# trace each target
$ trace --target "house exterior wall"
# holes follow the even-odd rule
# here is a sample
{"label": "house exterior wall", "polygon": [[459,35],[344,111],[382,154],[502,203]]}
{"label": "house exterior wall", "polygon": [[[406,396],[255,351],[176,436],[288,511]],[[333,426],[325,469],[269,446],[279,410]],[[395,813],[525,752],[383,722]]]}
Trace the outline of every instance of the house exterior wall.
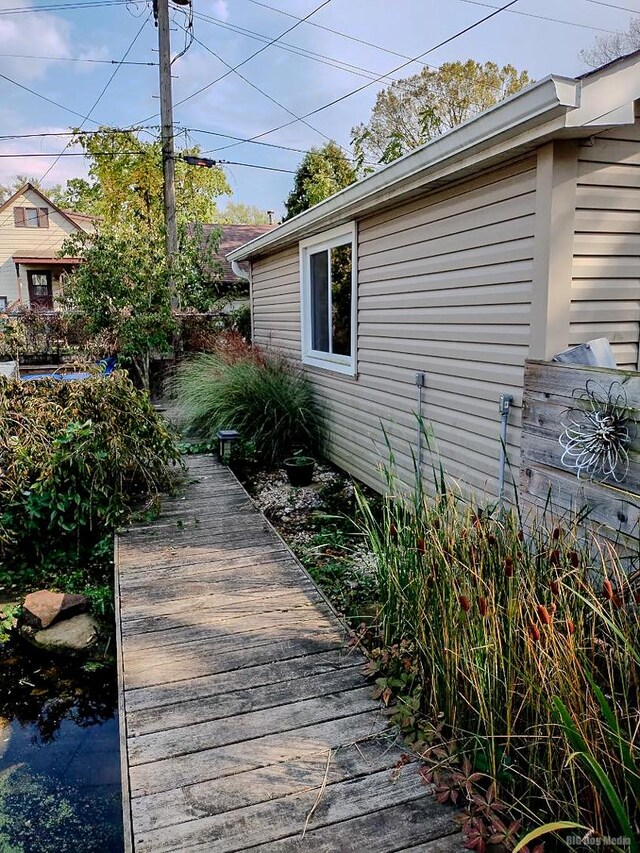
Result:
{"label": "house exterior wall", "polygon": [[[0,296],[6,296],[10,304],[20,297],[18,281],[13,256],[21,254],[27,255],[32,251],[42,252],[49,251],[53,257],[60,249],[66,237],[80,229],[75,227],[54,209],[46,204],[39,195],[28,190],[0,213]],[[16,227],[14,221],[14,207],[21,206],[41,208],[47,205],[49,213],[49,228],[36,228]],[[26,269],[21,266],[22,300],[28,303],[28,293]],[[54,299],[59,290],[60,284],[54,271],[53,286]],[[42,265],[30,265],[28,269],[46,269],[48,265],[44,261]]]}
{"label": "house exterior wall", "polygon": [[[416,453],[417,371],[427,374],[422,415],[433,427],[440,459],[449,476],[481,493],[495,494],[500,452],[498,403],[501,393],[511,393],[516,401],[511,413],[508,446],[511,463],[517,468],[524,364],[529,347],[535,223],[536,159],[532,156],[414,201],[365,218],[358,223],[358,325],[357,378],[306,367],[327,417],[330,457],[336,464],[373,486],[380,486],[379,465],[388,458],[382,425],[390,439],[401,479],[410,483],[413,478],[412,452]],[[300,277],[298,247],[253,262],[252,273],[253,334],[257,344],[274,347],[300,363]],[[429,472],[429,456],[425,454],[425,473]]]}
{"label": "house exterior wall", "polygon": [[598,337],[607,337],[612,344],[618,367],[634,370],[639,369],[640,289],[640,124],[637,119],[635,126],[608,131],[579,146],[571,301],[569,344],[573,345]]}

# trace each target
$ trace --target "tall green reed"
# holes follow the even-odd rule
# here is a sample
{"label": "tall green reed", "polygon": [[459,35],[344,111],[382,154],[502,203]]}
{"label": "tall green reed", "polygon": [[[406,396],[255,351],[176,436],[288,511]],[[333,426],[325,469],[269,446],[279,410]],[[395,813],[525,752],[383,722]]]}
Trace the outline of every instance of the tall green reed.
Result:
{"label": "tall green reed", "polygon": [[385,646],[408,640],[415,646],[422,687],[422,711],[426,719],[439,720],[459,751],[495,780],[501,793],[530,826],[555,818],[578,822],[602,834],[613,834],[620,826],[618,807],[588,761],[575,759],[575,738],[566,723],[570,719],[588,754],[611,784],[634,832],[640,833],[640,802],[636,793],[640,757],[640,644],[639,592],[612,550],[585,532],[580,513],[522,519],[518,508],[485,507],[446,484],[443,470],[435,466],[428,489],[418,476],[412,490],[396,481],[391,454],[381,514],[360,494],[358,498],[364,530],[375,556],[379,596],[379,628]]}

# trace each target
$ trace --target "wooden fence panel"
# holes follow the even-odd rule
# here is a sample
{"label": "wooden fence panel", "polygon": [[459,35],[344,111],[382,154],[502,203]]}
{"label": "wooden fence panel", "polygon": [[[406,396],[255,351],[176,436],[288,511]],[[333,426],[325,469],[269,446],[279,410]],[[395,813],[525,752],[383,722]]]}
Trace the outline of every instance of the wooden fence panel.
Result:
{"label": "wooden fence panel", "polygon": [[[590,522],[606,540],[616,543],[626,554],[638,554],[640,539],[640,430],[637,425],[640,408],[640,373],[636,372],[567,365],[530,360],[526,362],[523,400],[520,484],[521,501],[525,509],[543,508],[549,501],[555,513],[587,509]],[[570,410],[580,407],[579,397],[587,392],[587,384],[605,392],[617,381],[626,392],[626,403],[631,422],[631,434],[628,448],[629,468],[621,483],[595,474],[592,478],[583,474],[579,479],[574,470],[565,466],[562,461],[564,449],[558,440],[572,417]]]}

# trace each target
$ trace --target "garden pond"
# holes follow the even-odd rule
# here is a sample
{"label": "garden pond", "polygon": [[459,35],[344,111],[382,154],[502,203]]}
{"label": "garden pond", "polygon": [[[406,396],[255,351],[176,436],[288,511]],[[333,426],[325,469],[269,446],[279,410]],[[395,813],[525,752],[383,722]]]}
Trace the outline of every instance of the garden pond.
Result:
{"label": "garden pond", "polygon": [[113,663],[42,657],[23,642],[13,642],[0,647],[0,853],[121,853],[123,845],[116,674]]}

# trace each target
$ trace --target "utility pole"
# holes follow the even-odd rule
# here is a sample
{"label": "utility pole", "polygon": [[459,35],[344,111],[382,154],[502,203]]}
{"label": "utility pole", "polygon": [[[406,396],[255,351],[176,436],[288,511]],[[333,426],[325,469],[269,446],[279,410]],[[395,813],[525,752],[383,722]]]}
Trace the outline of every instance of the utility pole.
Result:
{"label": "utility pole", "polygon": [[[172,95],[169,0],[154,0],[154,10],[158,31],[159,55],[159,85],[161,124],[164,210],[166,234],[166,248],[170,274],[178,247],[175,193],[175,166]],[[171,278],[171,308],[179,308],[179,302]]]}

